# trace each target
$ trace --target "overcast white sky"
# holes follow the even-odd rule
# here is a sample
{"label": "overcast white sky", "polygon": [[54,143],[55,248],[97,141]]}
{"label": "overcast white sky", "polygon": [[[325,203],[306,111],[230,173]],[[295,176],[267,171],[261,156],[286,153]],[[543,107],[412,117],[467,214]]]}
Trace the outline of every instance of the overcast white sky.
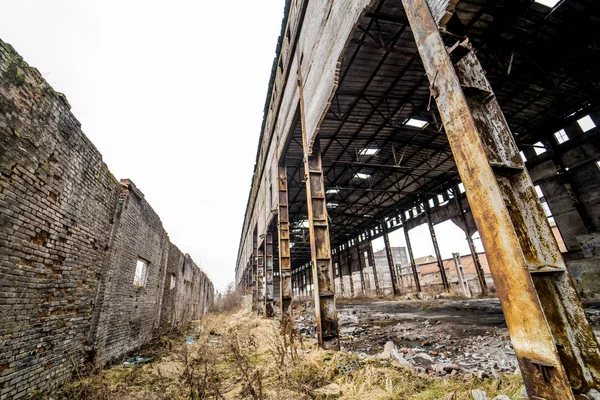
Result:
{"label": "overcast white sky", "polygon": [[[101,152],[109,168],[118,179],[128,178],[135,182],[159,215],[173,243],[193,257],[209,275],[217,289],[222,289],[233,279],[240,234],[251,181],[268,82],[283,14],[284,0],[234,1],[140,0],[19,0],[3,2],[0,38],[13,45],[30,65],[36,67],[56,90],[65,93],[86,134]],[[435,227],[444,257],[450,257],[453,251],[468,252],[463,232],[450,222]],[[410,232],[416,257],[434,253],[427,229],[423,226]],[[402,231],[391,234],[392,245],[404,245]],[[375,248],[382,248],[383,244],[376,241]]]}

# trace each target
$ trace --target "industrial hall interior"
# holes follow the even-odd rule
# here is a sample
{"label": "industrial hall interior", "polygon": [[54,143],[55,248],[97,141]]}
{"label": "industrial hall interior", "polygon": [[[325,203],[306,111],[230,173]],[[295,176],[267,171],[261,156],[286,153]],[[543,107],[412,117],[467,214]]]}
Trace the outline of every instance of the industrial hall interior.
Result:
{"label": "industrial hall interior", "polygon": [[[600,356],[597,339],[583,307],[597,299],[600,280],[600,105],[598,28],[600,9],[594,1],[393,0],[328,2],[289,1],[273,68],[237,259],[236,285],[252,298],[254,311],[264,316],[286,315],[296,298],[312,298],[317,340],[326,349],[346,347],[346,303],[368,302],[370,297],[431,298],[454,296],[465,298],[498,297],[528,396],[535,399],[570,399],[596,391],[600,383]],[[415,230],[422,226],[432,247],[432,254],[421,258],[414,255]],[[448,240],[466,243],[470,252],[443,257],[439,248]],[[461,229],[450,237],[435,233],[448,220]],[[402,246],[389,242],[392,235],[401,238]]]}

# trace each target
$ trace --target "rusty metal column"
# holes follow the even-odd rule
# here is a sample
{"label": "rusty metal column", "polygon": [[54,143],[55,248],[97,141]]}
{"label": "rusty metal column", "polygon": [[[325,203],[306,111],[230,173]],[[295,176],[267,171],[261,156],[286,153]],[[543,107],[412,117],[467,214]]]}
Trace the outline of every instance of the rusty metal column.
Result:
{"label": "rusty metal column", "polygon": [[259,315],[265,315],[265,283],[266,285],[265,276],[264,249],[264,240],[261,247],[260,245],[257,250],[257,306],[256,310]]}
{"label": "rusty metal column", "polygon": [[340,255],[340,248],[338,247],[335,254],[335,258],[337,261],[338,274],[340,281],[340,296],[344,296],[344,287],[342,271]]}
{"label": "rusty metal column", "polygon": [[264,250],[265,254],[265,261],[264,259],[265,267],[265,317],[270,318],[274,317],[273,300],[273,233],[269,230],[266,235],[265,240]]}
{"label": "rusty metal column", "polygon": [[255,227],[253,234],[253,253],[251,258],[252,266],[253,283],[252,298],[252,308],[254,312],[258,312],[258,242],[257,233]]}
{"label": "rusty metal column", "polygon": [[348,268],[349,274],[350,298],[353,298],[355,295],[353,278],[352,263],[350,248],[348,246],[345,250],[345,259],[347,264],[346,264]]}
{"label": "rusty metal column", "polygon": [[389,239],[388,230],[387,224],[385,220],[382,221],[384,242],[388,264],[392,284],[393,294],[396,295],[400,295],[400,291],[398,285],[395,269],[393,255]]}
{"label": "rusty metal column", "polygon": [[357,243],[355,247],[356,248],[356,252],[358,256],[359,273],[361,283],[361,287],[362,295],[364,296],[366,295],[366,291],[364,277],[363,271],[364,259],[359,248],[359,244],[357,240]]}
{"label": "rusty metal column", "polygon": [[460,192],[456,184],[453,189],[456,203],[461,215],[461,219],[465,228],[465,235],[471,254],[473,260],[481,291],[481,295],[484,296],[487,294],[487,284],[485,280],[485,275],[477,254],[476,249],[468,228],[466,216],[464,211],[460,204],[459,196]]}
{"label": "rusty metal column", "polygon": [[[512,135],[479,61],[466,41],[458,44],[463,48],[454,64],[442,39],[426,0],[402,0],[424,66],[432,86],[431,91],[435,98],[476,225],[482,238],[512,341],[529,397],[541,399],[574,399],[576,395],[600,388],[600,352],[597,340],[587,320],[573,280],[568,272]],[[446,21],[451,10],[447,8],[441,11]]]}
{"label": "rusty metal column", "polygon": [[409,230],[406,224],[406,220],[405,216],[402,212],[401,214],[402,228],[404,233],[407,250],[412,271],[416,289],[419,294],[422,290],[421,289],[419,274],[415,262],[410,238],[409,234]]}
{"label": "rusty metal column", "polygon": [[311,154],[309,154],[309,144],[307,143],[305,122],[302,72],[299,64],[298,69],[300,116],[302,128],[303,157],[304,161],[311,254],[314,289],[314,295],[317,331],[319,345],[326,349],[339,349],[339,333],[332,268],[328,217],[326,205],[324,177],[322,168],[320,144],[318,138],[314,141]]}
{"label": "rusty metal column", "polygon": [[278,188],[279,192],[278,201],[278,228],[280,283],[280,301],[281,313],[282,319],[288,311],[293,297],[291,275],[291,259],[290,240],[288,199],[287,180],[287,168],[283,165],[278,166]]}
{"label": "rusty metal column", "polygon": [[377,295],[381,294],[378,277],[377,270],[375,262],[374,253],[372,245],[372,242],[369,237],[369,245],[368,252],[369,262],[371,265],[373,270],[374,282],[376,291],[376,295]]}
{"label": "rusty metal column", "polygon": [[430,220],[429,213],[429,205],[425,199],[421,199],[423,203],[425,212],[426,219],[432,241],[434,248],[435,254],[437,259],[437,263],[441,278],[444,289],[448,291],[450,288],[440,252],[434,227]]}

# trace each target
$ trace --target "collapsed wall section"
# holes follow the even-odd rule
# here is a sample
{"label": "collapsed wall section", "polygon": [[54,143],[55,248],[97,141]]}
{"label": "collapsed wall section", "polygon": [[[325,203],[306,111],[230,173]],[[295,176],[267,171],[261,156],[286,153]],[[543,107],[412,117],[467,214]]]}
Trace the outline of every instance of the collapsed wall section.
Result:
{"label": "collapsed wall section", "polygon": [[179,286],[174,289],[174,301],[167,310],[163,306],[169,255],[173,248],[158,216],[146,201],[142,193],[129,181],[117,181],[102,160],[102,156],[81,130],[80,124],[72,114],[66,98],[52,89],[37,70],[28,66],[11,46],[0,40],[0,317],[0,399],[19,399],[34,390],[46,389],[62,382],[76,369],[88,362],[102,364],[138,347],[159,332],[162,313],[192,304],[192,311],[177,316],[180,325],[205,313],[212,303],[212,284],[190,259],[192,285],[180,294]]}

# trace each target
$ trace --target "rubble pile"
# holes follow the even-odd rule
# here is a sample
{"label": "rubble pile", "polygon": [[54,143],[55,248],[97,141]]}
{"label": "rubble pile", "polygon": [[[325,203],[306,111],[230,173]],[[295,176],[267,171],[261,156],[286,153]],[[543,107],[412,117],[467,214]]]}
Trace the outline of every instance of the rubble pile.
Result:
{"label": "rubble pile", "polygon": [[[338,305],[341,349],[357,354],[362,360],[377,360],[383,364],[408,367],[422,373],[438,376],[454,376],[468,378],[498,377],[507,374],[519,374],[519,369],[498,299],[455,300],[449,299],[426,300],[375,301],[360,303],[342,303]],[[303,303],[295,311],[298,330],[305,336],[313,338],[316,334],[313,303]],[[594,324],[600,323],[600,310],[587,308],[588,316]]]}

